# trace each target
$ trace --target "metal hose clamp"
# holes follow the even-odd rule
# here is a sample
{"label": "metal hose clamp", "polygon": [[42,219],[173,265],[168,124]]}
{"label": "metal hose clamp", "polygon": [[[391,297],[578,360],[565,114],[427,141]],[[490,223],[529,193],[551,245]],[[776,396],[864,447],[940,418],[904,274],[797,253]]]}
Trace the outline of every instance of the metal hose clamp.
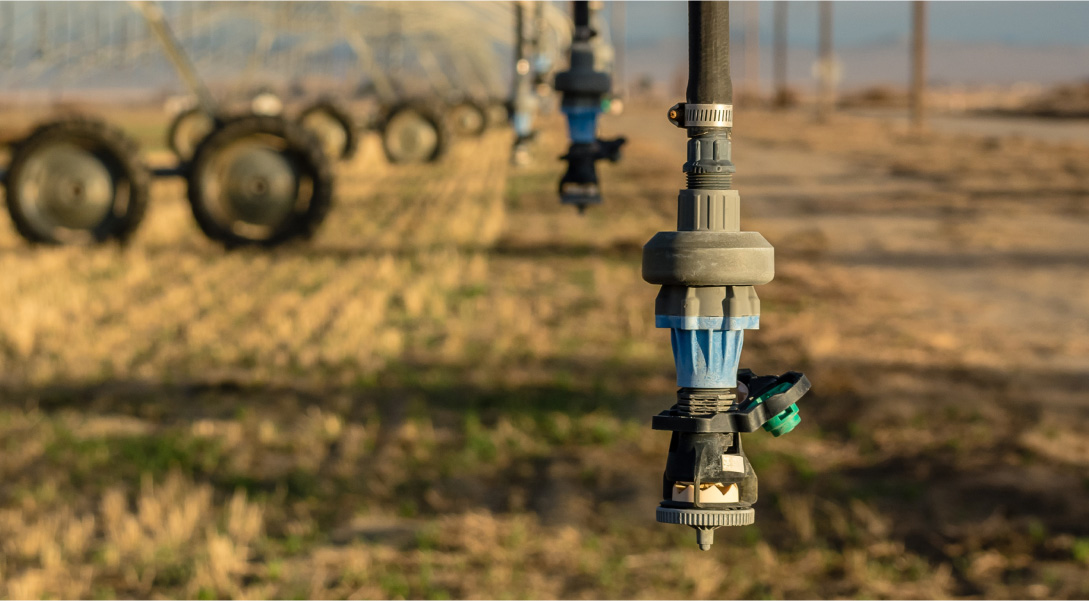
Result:
{"label": "metal hose clamp", "polygon": [[670,108],[669,117],[670,122],[679,127],[685,128],[698,127],[721,128],[728,128],[732,127],[733,106],[729,104],[701,104],[679,103]]}

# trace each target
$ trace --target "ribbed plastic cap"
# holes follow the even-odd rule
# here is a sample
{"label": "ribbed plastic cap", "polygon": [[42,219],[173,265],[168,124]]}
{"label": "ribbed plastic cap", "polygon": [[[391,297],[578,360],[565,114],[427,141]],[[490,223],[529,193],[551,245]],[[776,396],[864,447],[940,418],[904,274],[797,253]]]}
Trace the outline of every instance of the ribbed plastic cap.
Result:
{"label": "ribbed plastic cap", "polygon": [[750,525],[755,522],[755,510],[751,508],[725,509],[689,509],[658,506],[656,513],[657,522],[684,525],[700,528],[713,527],[740,526]]}

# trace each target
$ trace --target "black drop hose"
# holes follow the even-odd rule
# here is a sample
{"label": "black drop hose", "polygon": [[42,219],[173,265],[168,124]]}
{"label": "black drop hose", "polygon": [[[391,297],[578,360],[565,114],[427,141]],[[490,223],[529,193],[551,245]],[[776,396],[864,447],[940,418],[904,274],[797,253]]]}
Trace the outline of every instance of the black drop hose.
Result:
{"label": "black drop hose", "polygon": [[573,17],[575,30],[574,33],[573,41],[577,42],[582,41],[589,41],[593,36],[593,32],[590,25],[590,15],[589,2],[585,0],[577,0],[573,2]]}
{"label": "black drop hose", "polygon": [[688,5],[689,17],[689,77],[686,95],[686,102],[696,104],[732,104],[732,82],[730,72],[729,49],[729,2],[719,1],[689,1]]}

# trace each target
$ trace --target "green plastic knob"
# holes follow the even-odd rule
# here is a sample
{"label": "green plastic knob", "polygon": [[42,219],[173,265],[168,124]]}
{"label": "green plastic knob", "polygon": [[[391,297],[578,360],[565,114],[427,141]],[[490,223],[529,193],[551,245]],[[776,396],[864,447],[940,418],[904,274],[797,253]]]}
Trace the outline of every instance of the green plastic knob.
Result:
{"label": "green plastic knob", "polygon": [[[794,429],[800,422],[800,411],[796,404],[792,404],[777,415],[768,420],[763,426],[764,430],[771,433],[773,436],[778,437],[788,433]],[[766,399],[789,390],[794,385],[788,382],[783,382],[762,394],[753,401],[756,403],[763,403]]]}
{"label": "green plastic knob", "polygon": [[791,431],[801,422],[799,410],[796,404],[792,404],[786,409],[763,425],[763,428],[774,436],[778,437]]}

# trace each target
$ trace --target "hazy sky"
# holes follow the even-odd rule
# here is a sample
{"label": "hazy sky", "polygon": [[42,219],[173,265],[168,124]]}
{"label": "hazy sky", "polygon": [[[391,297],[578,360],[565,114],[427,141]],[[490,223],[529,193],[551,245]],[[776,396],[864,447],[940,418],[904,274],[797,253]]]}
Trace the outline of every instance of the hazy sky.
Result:
{"label": "hazy sky", "polygon": [[[931,39],[935,41],[998,42],[1017,45],[1040,46],[1066,44],[1089,45],[1089,2],[995,1],[962,2],[931,1],[929,20]],[[850,48],[885,42],[906,36],[910,26],[910,3],[902,1],[839,1],[834,6],[834,39],[837,47]],[[663,38],[686,33],[687,8],[685,2],[627,2],[628,42],[634,45],[652,43]],[[807,1],[788,2],[789,41],[793,45],[815,45],[817,40],[817,2]],[[761,41],[771,42],[773,1],[760,2]],[[740,34],[744,2],[735,1],[732,6],[732,30]]]}

